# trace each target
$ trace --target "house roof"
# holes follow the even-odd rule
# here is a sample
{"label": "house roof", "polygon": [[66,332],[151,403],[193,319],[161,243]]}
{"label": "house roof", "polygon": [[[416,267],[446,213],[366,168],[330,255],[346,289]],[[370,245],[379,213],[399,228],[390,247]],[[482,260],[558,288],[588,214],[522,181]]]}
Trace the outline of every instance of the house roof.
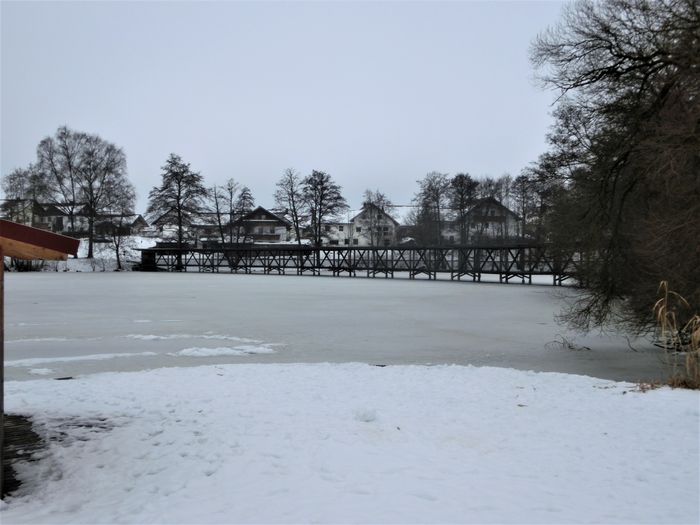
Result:
{"label": "house roof", "polygon": [[[277,221],[283,223],[285,226],[290,227],[292,226],[291,222],[285,218],[278,215],[266,209],[259,205],[258,207],[235,220],[233,224],[247,223],[264,222],[268,222],[271,220]],[[261,213],[266,214],[268,218],[262,219],[252,218]]]}
{"label": "house roof", "polygon": [[493,197],[488,197],[477,200],[472,207],[468,210],[467,214],[478,214],[485,207],[489,209],[494,208],[499,208],[505,210],[507,214],[509,214],[518,219],[519,219],[519,216],[499,201]]}
{"label": "house roof", "polygon": [[37,206],[36,212],[38,215],[49,216],[67,216],[68,214],[64,211],[60,209],[57,205],[50,203],[40,203],[36,202]]}
{"label": "house roof", "polygon": [[362,208],[355,216],[350,219],[350,222],[354,222],[355,220],[366,212],[367,212],[369,208],[374,208],[380,213],[386,217],[390,220],[397,226],[399,225],[399,222],[397,221],[390,215],[388,213],[377,206],[371,203],[365,203]]}

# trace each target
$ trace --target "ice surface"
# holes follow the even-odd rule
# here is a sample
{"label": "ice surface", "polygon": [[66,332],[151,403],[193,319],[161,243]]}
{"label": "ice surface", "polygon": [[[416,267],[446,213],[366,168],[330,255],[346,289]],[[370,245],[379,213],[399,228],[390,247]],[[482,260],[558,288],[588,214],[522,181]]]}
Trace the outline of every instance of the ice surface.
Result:
{"label": "ice surface", "polygon": [[48,368],[33,368],[28,370],[28,373],[32,375],[40,375],[40,376],[52,374],[55,370]]}
{"label": "ice surface", "polygon": [[207,357],[230,356],[237,356],[264,353],[274,353],[274,350],[268,347],[247,345],[242,345],[235,347],[227,347],[205,348],[199,347],[187,348],[174,353],[172,355],[188,356],[193,357]]}
{"label": "ice surface", "polygon": [[143,352],[139,353],[112,353],[85,355],[58,357],[60,356],[40,358],[33,358],[5,361],[5,366],[12,367],[31,367],[39,364],[52,363],[63,363],[83,361],[99,361],[127,357],[129,358],[145,356],[154,356],[158,354],[152,352]]}
{"label": "ice surface", "polygon": [[[165,366],[201,366],[201,358],[168,355],[189,348],[205,348],[236,345],[220,344],[226,341],[276,348],[276,353],[211,357],[209,362],[364,362],[376,364],[426,364],[451,363],[511,367],[528,370],[568,372],[620,380],[663,378],[665,371],[660,350],[640,340],[634,343],[639,352],[632,352],[622,335],[572,334],[554,321],[566,298],[575,291],[547,286],[511,285],[397,280],[216,274],[112,273],[57,273],[6,273],[6,358],[11,361],[130,353],[139,354],[132,358],[51,362],[57,376],[68,376],[104,371],[139,370]],[[9,379],[31,379],[27,367],[14,366],[7,370]],[[591,350],[570,351],[557,342],[563,337]]]}

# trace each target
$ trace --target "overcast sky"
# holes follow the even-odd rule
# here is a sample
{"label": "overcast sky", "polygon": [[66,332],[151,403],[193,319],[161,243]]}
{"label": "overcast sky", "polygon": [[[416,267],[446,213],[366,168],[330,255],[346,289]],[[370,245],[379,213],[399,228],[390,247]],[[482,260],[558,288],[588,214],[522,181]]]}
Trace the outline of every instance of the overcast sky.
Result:
{"label": "overcast sky", "polygon": [[466,171],[478,177],[518,172],[544,151],[554,94],[537,87],[528,57],[529,42],[540,32],[557,21],[562,5],[557,2],[296,2],[282,3],[211,2],[17,3],[2,1],[2,159],[2,174],[34,161],[37,142],[63,125],[97,134],[125,149],[129,175],[138,192],[138,211],[144,212],[149,189],[160,182],[160,168],[171,151],[179,154],[205,177],[207,185],[219,184],[231,177],[252,189],[257,204],[272,207],[274,186],[285,168],[292,167],[307,175],[313,169],[329,172],[342,187],[351,207],[358,208],[365,188],[381,189],[397,204],[409,203],[416,190],[416,181],[432,170],[453,174]]}

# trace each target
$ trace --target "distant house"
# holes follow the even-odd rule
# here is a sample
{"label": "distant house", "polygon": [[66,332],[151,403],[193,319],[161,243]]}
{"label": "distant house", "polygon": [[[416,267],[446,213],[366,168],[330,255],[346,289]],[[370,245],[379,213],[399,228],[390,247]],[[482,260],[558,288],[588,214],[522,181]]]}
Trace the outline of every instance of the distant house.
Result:
{"label": "distant house", "polygon": [[33,217],[34,217],[36,203],[32,200],[28,199],[5,199],[0,205],[0,218],[26,225],[34,225]]}
{"label": "distant house", "polygon": [[260,206],[242,216],[232,222],[233,228],[249,242],[282,242],[290,240],[290,232],[292,228],[291,222],[279,214],[279,215]]}
{"label": "distant house", "polygon": [[385,211],[372,204],[365,204],[358,214],[353,217],[347,222],[327,222],[323,228],[323,244],[334,246],[387,246],[396,244],[399,223]]}
{"label": "distant house", "polygon": [[[55,203],[42,203],[28,199],[11,199],[4,201],[0,207],[0,216],[12,221],[57,233],[74,236],[87,235],[88,227],[88,215],[85,207],[75,208],[71,227],[71,219],[67,206]],[[129,234],[142,230],[149,225],[141,215],[130,215],[121,217],[125,234]],[[97,235],[111,229],[111,225],[119,215],[107,213],[103,213],[96,216],[95,231]]]}
{"label": "distant house", "polygon": [[274,212],[259,206],[257,208],[236,217],[231,221],[223,219],[228,219],[228,213],[223,217],[221,226],[216,222],[216,216],[209,214],[204,224],[199,223],[190,225],[190,229],[195,233],[198,239],[204,242],[221,242],[222,232],[226,243],[270,243],[285,242],[289,240],[292,227],[291,222],[286,219],[281,212]]}
{"label": "distant house", "polygon": [[[177,218],[176,214],[174,210],[171,210],[156,217],[152,217],[151,226],[157,228],[161,233],[169,228],[177,226]],[[189,221],[185,220],[183,226],[189,227],[191,224]]]}
{"label": "distant house", "polygon": [[144,232],[149,226],[148,222],[139,214],[128,215],[112,214],[105,214],[98,216],[95,225],[95,234],[99,237],[108,237],[115,234],[124,235],[132,235]]}
{"label": "distant house", "polygon": [[522,237],[521,218],[496,199],[490,197],[476,201],[466,214],[463,221],[457,219],[444,221],[441,233],[443,240],[448,244],[472,244],[481,242],[502,241],[518,239]]}
{"label": "distant house", "polygon": [[69,225],[67,213],[54,204],[48,203],[40,203],[34,200],[28,199],[9,199],[4,201],[0,207],[0,213],[2,217],[15,222],[54,232],[62,233],[67,229]]}

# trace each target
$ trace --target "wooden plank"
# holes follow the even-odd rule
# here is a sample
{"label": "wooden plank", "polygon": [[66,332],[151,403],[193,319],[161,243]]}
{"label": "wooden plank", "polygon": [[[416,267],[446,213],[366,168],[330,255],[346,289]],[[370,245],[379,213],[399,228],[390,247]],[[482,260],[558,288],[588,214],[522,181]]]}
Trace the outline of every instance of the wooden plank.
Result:
{"label": "wooden plank", "polygon": [[[5,220],[0,220],[0,238],[20,242],[25,244],[43,248],[55,252],[66,254],[77,255],[79,240],[69,237],[24,225]],[[22,257],[21,255],[14,255],[6,253],[7,256]],[[31,258],[35,257],[32,253]]]}
{"label": "wooden plank", "polygon": [[5,256],[29,260],[35,260],[39,259],[46,260],[67,260],[67,254],[65,253],[12,239],[0,237],[0,244]]}
{"label": "wooden plank", "polygon": [[3,484],[4,474],[3,465],[4,459],[3,455],[4,447],[4,357],[4,254],[3,247],[0,243],[0,499],[3,494]]}

